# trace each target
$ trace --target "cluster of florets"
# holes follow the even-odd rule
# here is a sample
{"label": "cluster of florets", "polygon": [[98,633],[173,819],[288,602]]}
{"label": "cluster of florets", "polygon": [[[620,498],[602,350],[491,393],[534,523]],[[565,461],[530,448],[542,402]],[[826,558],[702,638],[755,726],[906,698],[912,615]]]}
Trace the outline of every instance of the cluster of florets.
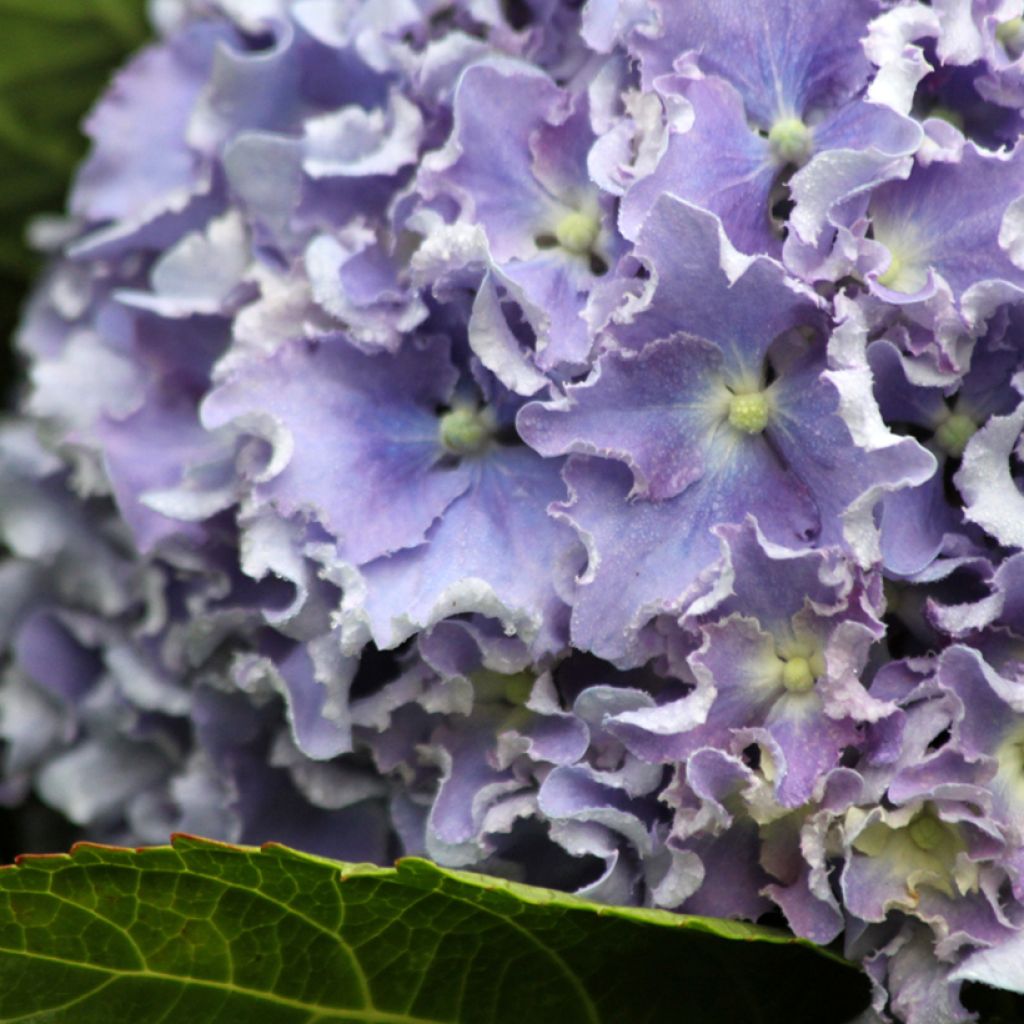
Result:
{"label": "cluster of florets", "polygon": [[94,146],[71,191],[70,216],[35,229],[53,259],[19,335],[29,374],[21,411],[0,439],[0,532],[12,555],[0,569],[0,628],[11,652],[1,692],[4,800],[32,790],[97,839],[159,843],[174,829],[247,843],[272,839],[346,859],[383,861],[403,852],[577,890],[594,899],[753,919],[775,910],[795,932],[863,961],[876,981],[876,1012],[914,1023],[967,1020],[958,995],[963,978],[997,979],[1024,958],[1024,124],[1024,25],[1020,0],[906,2],[782,0],[166,0],[153,8],[162,37],[121,72],[86,124]]}

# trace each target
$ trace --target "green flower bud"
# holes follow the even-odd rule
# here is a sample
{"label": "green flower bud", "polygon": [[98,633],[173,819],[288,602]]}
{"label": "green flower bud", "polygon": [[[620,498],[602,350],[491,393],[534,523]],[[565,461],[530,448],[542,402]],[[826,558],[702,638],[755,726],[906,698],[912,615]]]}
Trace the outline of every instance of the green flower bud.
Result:
{"label": "green flower bud", "polygon": [[785,117],[775,122],[770,129],[768,137],[770,149],[777,162],[784,165],[789,164],[801,166],[809,159],[813,151],[813,137],[810,129],[797,117]]}
{"label": "green flower bud", "polygon": [[600,232],[600,224],[596,217],[579,211],[575,211],[565,215],[555,228],[555,237],[559,245],[568,252],[579,255],[584,255],[590,252]]}
{"label": "green flower bud", "polygon": [[921,850],[927,852],[933,851],[944,844],[948,844],[950,837],[944,824],[936,818],[926,813],[914,819],[908,827],[908,832],[915,845]]}
{"label": "green flower bud", "polygon": [[968,442],[978,428],[976,423],[968,416],[962,413],[954,412],[936,429],[934,437],[939,446],[952,457],[957,458],[961,457]]}
{"label": "green flower bud", "polygon": [[493,415],[485,408],[477,408],[467,405],[457,405],[440,417],[439,428],[440,443],[445,450],[454,455],[463,456],[478,454],[486,448],[492,439],[494,431]]}

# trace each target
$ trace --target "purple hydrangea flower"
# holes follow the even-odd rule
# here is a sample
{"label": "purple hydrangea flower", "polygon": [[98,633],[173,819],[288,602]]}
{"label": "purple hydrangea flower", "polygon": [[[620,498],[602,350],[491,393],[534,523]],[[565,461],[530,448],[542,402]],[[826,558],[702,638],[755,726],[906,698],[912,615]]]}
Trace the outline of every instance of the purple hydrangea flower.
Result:
{"label": "purple hydrangea flower", "polygon": [[35,229],[49,259],[17,339],[29,372],[20,408],[0,430],[0,638],[0,801],[13,805],[33,793],[91,838],[140,844],[179,829],[245,843],[274,839],[330,856],[383,862],[397,851],[576,891],[598,900],[752,919],[779,911],[799,936],[841,946],[873,979],[874,1019],[916,1024],[970,1020],[959,995],[969,979],[1024,990],[1018,967],[1024,927],[1024,652],[1024,148],[1024,32],[1016,0],[902,2],[530,0],[523,4],[294,0],[168,0],[154,5],[159,38],[120,73],[85,125],[93,146],[74,183],[67,218]]}

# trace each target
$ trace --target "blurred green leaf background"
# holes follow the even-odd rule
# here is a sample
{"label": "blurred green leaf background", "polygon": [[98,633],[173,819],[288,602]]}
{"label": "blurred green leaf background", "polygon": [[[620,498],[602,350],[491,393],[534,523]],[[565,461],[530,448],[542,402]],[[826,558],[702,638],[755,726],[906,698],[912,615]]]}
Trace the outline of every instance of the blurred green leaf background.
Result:
{"label": "blurred green leaf background", "polygon": [[0,380],[5,398],[10,399],[15,370],[10,343],[23,299],[40,262],[25,242],[28,222],[38,213],[61,213],[70,176],[87,149],[79,124],[116,69],[149,35],[144,0],[0,0],[0,336],[4,341],[0,363]]}
{"label": "blurred green leaf background", "polygon": [[[87,150],[87,141],[79,128],[84,117],[114,72],[149,36],[144,0],[0,0],[0,402],[9,409],[15,395],[18,371],[11,341],[26,297],[42,261],[27,245],[26,233],[29,220],[42,213],[61,214],[72,172]],[[71,836],[66,825],[34,799],[16,811],[0,809],[0,863],[7,862],[19,851],[53,848],[55,835],[61,847]]]}

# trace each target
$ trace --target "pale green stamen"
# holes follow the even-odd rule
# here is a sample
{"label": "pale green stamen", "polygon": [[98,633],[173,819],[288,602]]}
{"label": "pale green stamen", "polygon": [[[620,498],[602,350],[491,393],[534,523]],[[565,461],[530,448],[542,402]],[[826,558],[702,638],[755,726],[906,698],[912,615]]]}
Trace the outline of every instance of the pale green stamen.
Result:
{"label": "pale green stamen", "polygon": [[753,435],[761,433],[767,426],[769,415],[769,402],[763,391],[743,394],[732,394],[729,400],[728,420],[731,426],[737,430]]}
{"label": "pale green stamen", "polygon": [[782,683],[788,691],[794,693],[806,693],[812,689],[816,680],[810,664],[806,657],[798,656],[784,662],[782,673]]}
{"label": "pale green stamen", "polygon": [[1016,17],[1003,22],[996,29],[996,38],[1003,46],[1011,57],[1015,58],[1024,52],[1024,17]]}
{"label": "pale green stamen", "polygon": [[908,830],[911,839],[918,848],[926,852],[934,850],[948,840],[947,831],[944,825],[937,819],[928,814],[919,817],[910,823]]}
{"label": "pale green stamen", "polygon": [[769,131],[768,140],[771,151],[776,160],[782,164],[793,164],[799,166],[805,163],[813,153],[813,140],[811,131],[798,117],[785,117],[775,122]]}
{"label": "pale green stamen", "polygon": [[477,454],[486,448],[490,442],[494,431],[493,417],[489,410],[477,408],[467,405],[460,405],[441,415],[439,425],[439,435],[441,444],[449,453],[461,456]]}
{"label": "pale green stamen", "polygon": [[961,457],[968,442],[978,428],[976,423],[968,416],[962,413],[954,412],[935,430],[935,439],[942,449],[955,459]]}
{"label": "pale green stamen", "polygon": [[575,211],[568,214],[561,219],[555,229],[555,237],[559,245],[567,251],[579,255],[584,255],[590,252],[600,232],[600,223],[596,217],[579,211]]}
{"label": "pale green stamen", "polygon": [[1024,805],[1024,727],[1018,726],[1010,731],[997,746],[994,752],[998,767],[996,779],[1016,806]]}
{"label": "pale green stamen", "polygon": [[897,254],[891,252],[889,265],[884,273],[878,276],[877,280],[882,286],[893,288],[900,276],[903,270],[903,262]]}
{"label": "pale green stamen", "polygon": [[1001,769],[1009,764],[1010,770],[1015,775],[1024,776],[1024,739],[1017,739],[1003,744],[997,751],[997,759]]}

